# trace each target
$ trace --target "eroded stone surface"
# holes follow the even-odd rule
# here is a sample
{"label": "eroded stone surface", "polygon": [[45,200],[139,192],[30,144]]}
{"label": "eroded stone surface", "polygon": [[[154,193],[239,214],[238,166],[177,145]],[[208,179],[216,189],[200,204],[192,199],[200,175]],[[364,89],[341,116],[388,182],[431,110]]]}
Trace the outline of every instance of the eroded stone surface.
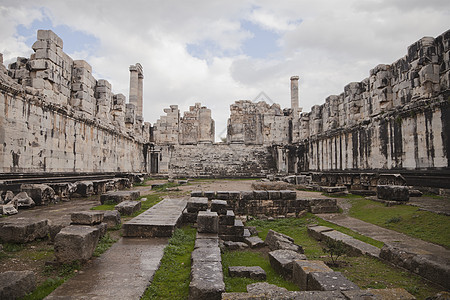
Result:
{"label": "eroded stone surface", "polygon": [[27,294],[33,291],[36,287],[36,278],[35,274],[31,271],[9,271],[0,273],[0,299],[19,299],[23,297]]}
{"label": "eroded stone surface", "polygon": [[277,250],[269,252],[269,260],[271,265],[278,273],[282,275],[286,278],[292,278],[293,266],[295,260],[306,260],[306,256],[297,252],[290,250]]}
{"label": "eroded stone surface", "polygon": [[20,243],[27,243],[39,238],[44,238],[48,235],[49,231],[48,219],[40,220],[36,220],[25,218],[19,218],[17,219],[13,219],[0,222],[0,240],[5,242]]}
{"label": "eroded stone surface", "polygon": [[359,290],[358,286],[349,280],[339,272],[310,272],[307,283],[307,289],[310,290],[331,291],[334,290],[340,291],[353,290]]}
{"label": "eroded stone surface", "polygon": [[54,244],[55,256],[58,262],[65,263],[69,263],[76,261],[85,262],[91,258],[96,247],[100,236],[100,230],[97,228],[92,226],[78,225],[71,225],[61,229],[61,231],[56,235]]}
{"label": "eroded stone surface", "polygon": [[121,202],[115,206],[115,210],[120,211],[118,212],[122,215],[131,215],[140,210],[142,205],[141,201],[124,201],[122,202]]}
{"label": "eroded stone surface", "polygon": [[99,224],[103,221],[104,215],[104,213],[100,211],[83,211],[79,212],[75,212],[71,214],[71,220],[72,224],[77,225],[92,225]]}
{"label": "eroded stone surface", "polygon": [[198,213],[197,220],[197,231],[201,233],[218,233],[219,227],[218,220],[218,216],[217,212],[206,211],[202,211]]}
{"label": "eroded stone surface", "polygon": [[292,278],[294,283],[299,286],[301,290],[308,290],[308,277],[310,273],[315,272],[333,272],[333,270],[328,267],[323,261],[315,260],[295,260],[293,263],[293,274]]}
{"label": "eroded stone surface", "polygon": [[266,274],[265,272],[261,267],[257,266],[249,266],[251,267],[243,266],[231,266],[228,268],[229,276],[232,277],[242,277],[254,279],[259,280],[265,280],[266,278]]}

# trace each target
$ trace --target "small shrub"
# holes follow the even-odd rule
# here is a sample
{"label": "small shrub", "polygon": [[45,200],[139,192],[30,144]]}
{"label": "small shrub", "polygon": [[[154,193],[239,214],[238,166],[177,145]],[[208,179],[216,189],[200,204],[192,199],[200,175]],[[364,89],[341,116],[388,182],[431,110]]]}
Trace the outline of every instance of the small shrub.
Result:
{"label": "small shrub", "polygon": [[399,216],[394,216],[396,217],[392,217],[388,219],[387,219],[385,223],[387,224],[394,223],[398,223],[402,221],[402,218]]}
{"label": "small shrub", "polygon": [[329,254],[331,260],[331,264],[335,266],[337,266],[339,257],[340,257],[346,253],[346,251],[345,244],[341,241],[340,240],[326,239],[325,242],[325,247],[322,248],[324,252]]}

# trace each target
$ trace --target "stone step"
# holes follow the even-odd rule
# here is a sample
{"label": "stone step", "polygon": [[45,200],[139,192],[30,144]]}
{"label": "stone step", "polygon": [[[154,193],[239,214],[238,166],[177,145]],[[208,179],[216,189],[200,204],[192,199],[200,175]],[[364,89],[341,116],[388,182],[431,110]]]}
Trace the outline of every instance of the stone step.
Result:
{"label": "stone step", "polygon": [[123,235],[125,237],[169,237],[173,234],[175,227],[181,223],[182,219],[182,212],[186,206],[186,198],[166,198],[143,213],[122,225],[124,230]]}

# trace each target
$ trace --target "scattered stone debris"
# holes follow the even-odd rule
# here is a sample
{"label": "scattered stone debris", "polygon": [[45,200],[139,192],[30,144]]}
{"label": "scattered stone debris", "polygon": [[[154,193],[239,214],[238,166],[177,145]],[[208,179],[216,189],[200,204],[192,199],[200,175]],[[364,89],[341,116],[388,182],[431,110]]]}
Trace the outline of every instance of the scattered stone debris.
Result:
{"label": "scattered stone debris", "polygon": [[242,277],[249,278],[257,280],[266,280],[266,272],[259,266],[231,266],[228,268],[229,276],[232,277]]}

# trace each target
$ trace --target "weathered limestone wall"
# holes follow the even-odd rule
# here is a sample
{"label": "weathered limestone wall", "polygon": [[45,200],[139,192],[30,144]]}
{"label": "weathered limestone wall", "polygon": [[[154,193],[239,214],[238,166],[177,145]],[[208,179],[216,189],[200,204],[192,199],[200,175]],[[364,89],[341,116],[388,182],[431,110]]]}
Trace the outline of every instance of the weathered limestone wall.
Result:
{"label": "weathered limestone wall", "polygon": [[276,168],[270,147],[258,145],[230,144],[200,144],[196,145],[174,145],[166,148],[169,156],[167,169],[170,176],[181,177],[264,177],[268,174],[276,172]]}
{"label": "weathered limestone wall", "polygon": [[449,155],[450,145],[450,30],[436,38],[424,38],[409,47],[407,55],[390,65],[380,65],[370,71],[370,77],[362,81],[348,84],[342,94],[329,96],[323,105],[313,106],[310,113],[302,113],[299,120],[300,143],[277,147],[278,159],[279,170],[292,172],[309,171],[392,169],[437,169],[450,167]]}
{"label": "weathered limestone wall", "polygon": [[154,142],[158,145],[174,145],[178,144],[193,145],[200,143],[214,143],[215,137],[215,123],[211,116],[211,110],[197,102],[194,106],[190,106],[189,112],[184,112],[183,117],[180,117],[180,112],[177,105],[172,105],[168,108],[164,109],[166,115],[161,117],[157,121],[153,128]]}
{"label": "weathered limestone wall", "polygon": [[285,114],[278,104],[269,105],[263,101],[256,103],[246,100],[239,100],[230,106],[231,115],[228,120],[227,135],[227,143],[239,143],[259,145],[286,144],[290,143],[292,140],[289,129],[292,118],[288,113]]}
{"label": "weathered limestone wall", "polygon": [[96,80],[92,75],[92,68],[87,62],[74,60],[64,53],[62,40],[50,30],[38,30],[37,39],[32,48],[36,52],[29,58],[20,58],[7,69],[0,63],[0,173],[74,172],[146,172],[148,162],[145,144],[150,140],[150,123],[143,123],[142,118],[136,117],[133,104],[125,104],[125,98],[122,94],[114,95],[111,91],[111,84],[105,80]]}

